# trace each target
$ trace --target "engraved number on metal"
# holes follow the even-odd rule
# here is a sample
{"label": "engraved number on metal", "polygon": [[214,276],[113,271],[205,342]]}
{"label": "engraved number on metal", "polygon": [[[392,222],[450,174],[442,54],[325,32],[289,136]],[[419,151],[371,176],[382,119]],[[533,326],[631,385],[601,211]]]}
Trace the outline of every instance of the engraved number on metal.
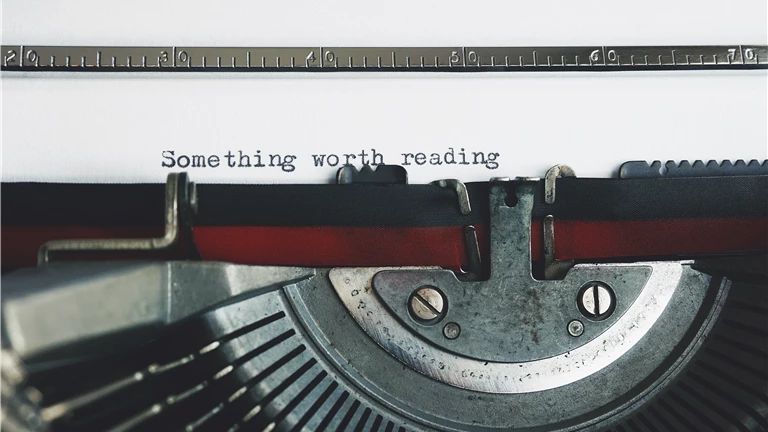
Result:
{"label": "engraved number on metal", "polygon": [[167,62],[169,59],[169,55],[167,51],[164,50],[160,52],[160,61],[163,62]]}
{"label": "engraved number on metal", "polygon": [[616,51],[614,50],[609,50],[607,53],[607,57],[609,61],[616,61],[618,57]]}
{"label": "engraved number on metal", "polygon": [[460,58],[458,52],[456,51],[452,51],[450,58],[450,63],[453,64],[457,64],[460,62]]}
{"label": "engraved number on metal", "polygon": [[728,50],[728,54],[727,57],[729,61],[734,61],[735,59],[736,48],[732,48]]}
{"label": "engraved number on metal", "polygon": [[316,58],[314,52],[315,51],[310,51],[308,55],[306,57],[306,61],[310,63],[311,63],[315,62]]}
{"label": "engraved number on metal", "polygon": [[478,62],[478,56],[476,52],[474,51],[469,51],[467,54],[467,59],[469,62],[476,63]]}
{"label": "engraved number on metal", "polygon": [[335,54],[331,51],[326,51],[324,55],[326,61],[329,62],[334,62],[335,56]]}
{"label": "engraved number on metal", "polygon": [[185,52],[187,51],[180,51],[177,55],[178,60],[183,63],[187,62],[189,59],[189,55]]}
{"label": "engraved number on metal", "polygon": [[600,56],[600,50],[595,50],[591,52],[590,57],[591,61],[595,62],[599,60]]}
{"label": "engraved number on metal", "polygon": [[755,58],[755,54],[753,49],[749,48],[744,51],[744,55],[746,59],[750,60],[754,60]]}
{"label": "engraved number on metal", "polygon": [[7,51],[5,57],[5,62],[8,63],[15,62],[17,54],[15,50],[10,49],[10,50]]}
{"label": "engraved number on metal", "polygon": [[28,50],[26,54],[26,58],[31,62],[35,62],[36,61],[38,57],[36,52],[33,50]]}

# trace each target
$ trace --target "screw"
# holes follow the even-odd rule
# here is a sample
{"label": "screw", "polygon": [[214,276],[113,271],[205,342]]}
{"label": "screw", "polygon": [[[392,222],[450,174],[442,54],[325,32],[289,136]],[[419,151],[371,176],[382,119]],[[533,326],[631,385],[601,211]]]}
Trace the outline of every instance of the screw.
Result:
{"label": "screw", "polygon": [[582,322],[578,320],[573,320],[568,323],[568,324],[567,328],[568,332],[571,336],[577,337],[582,335],[584,331],[584,326]]}
{"label": "screw", "polygon": [[578,296],[578,305],[580,310],[585,317],[594,320],[602,320],[611,315],[615,307],[615,300],[614,293],[608,285],[601,282],[590,282],[582,287]]}
{"label": "screw", "polygon": [[459,325],[454,322],[450,322],[445,325],[443,329],[443,333],[446,338],[452,340],[458,338],[461,330]]}
{"label": "screw", "polygon": [[420,322],[438,321],[444,315],[445,309],[445,302],[442,294],[434,287],[426,286],[419,289],[412,294],[409,303],[411,315]]}

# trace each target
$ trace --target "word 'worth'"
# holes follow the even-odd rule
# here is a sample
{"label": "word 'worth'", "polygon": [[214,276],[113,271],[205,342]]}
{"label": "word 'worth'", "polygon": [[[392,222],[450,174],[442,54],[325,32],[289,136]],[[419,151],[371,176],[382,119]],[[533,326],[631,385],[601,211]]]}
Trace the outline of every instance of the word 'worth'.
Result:
{"label": "word 'worth'", "polygon": [[[362,150],[358,153],[349,153],[337,154],[333,153],[311,154],[306,157],[315,168],[329,167],[337,167],[349,164],[356,165],[368,165],[375,166],[385,164],[396,164],[405,166],[420,165],[482,165],[492,171],[499,167],[498,159],[500,155],[498,152],[466,151],[463,147],[457,150],[449,146],[445,152],[425,152],[399,153],[396,159],[386,158],[384,154],[374,149],[369,152]],[[167,168],[263,168],[268,167],[279,168],[285,172],[292,172],[296,170],[296,162],[300,157],[294,154],[263,153],[259,150],[252,151],[236,150],[229,150],[224,154],[185,154],[171,150],[164,150],[162,154],[162,167]]]}

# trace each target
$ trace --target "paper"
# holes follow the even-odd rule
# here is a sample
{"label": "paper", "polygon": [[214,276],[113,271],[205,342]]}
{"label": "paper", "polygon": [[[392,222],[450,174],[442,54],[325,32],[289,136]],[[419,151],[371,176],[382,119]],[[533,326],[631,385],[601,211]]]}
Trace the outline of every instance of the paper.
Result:
{"label": "paper", "polygon": [[[365,162],[405,165],[414,184],[447,177],[473,181],[505,176],[542,176],[548,167],[560,163],[571,165],[579,176],[613,176],[620,163],[629,160],[768,159],[768,74],[764,71],[693,71],[684,72],[612,73],[351,74],[100,74],[4,73],[2,83],[2,181],[161,182],[169,172],[187,171],[196,182],[293,183],[324,183],[332,180],[338,167],[348,161],[359,167]],[[353,2],[228,2],[226,7],[217,3],[139,1],[106,7],[102,2],[78,0],[61,3],[21,0],[3,1],[3,44],[284,46],[346,45],[350,46],[469,45],[689,44],[766,43],[765,1],[730,1],[727,9],[738,16],[727,20],[721,2],[648,2],[619,7],[607,2],[473,2],[469,10],[462,2]]]}

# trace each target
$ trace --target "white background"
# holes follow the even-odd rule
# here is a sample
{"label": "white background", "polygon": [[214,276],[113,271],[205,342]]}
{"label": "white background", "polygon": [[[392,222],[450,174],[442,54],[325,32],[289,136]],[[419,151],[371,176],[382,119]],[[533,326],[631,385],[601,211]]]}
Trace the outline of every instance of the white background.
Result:
{"label": "white background", "polygon": [[[343,153],[375,148],[391,163],[399,163],[401,152],[445,152],[448,147],[501,152],[497,171],[477,166],[408,167],[412,183],[453,176],[468,181],[496,176],[539,175],[556,162],[572,165],[579,176],[611,176],[622,161],[633,159],[768,159],[768,76],[765,71],[712,72],[592,73],[552,74],[188,74],[180,75],[74,74],[2,74],[2,180],[7,181],[34,180],[79,181],[162,181],[167,173],[161,166],[161,150],[173,149],[180,153],[225,153],[228,149],[297,154],[296,171],[290,174],[274,169],[214,169],[189,171],[194,181],[277,182],[326,182],[333,176],[334,169],[313,169],[309,155],[318,151]],[[3,0],[2,5],[2,44],[37,45],[369,46],[763,44],[768,42],[767,6],[765,0],[616,2],[612,1],[360,1],[169,1]]]}

